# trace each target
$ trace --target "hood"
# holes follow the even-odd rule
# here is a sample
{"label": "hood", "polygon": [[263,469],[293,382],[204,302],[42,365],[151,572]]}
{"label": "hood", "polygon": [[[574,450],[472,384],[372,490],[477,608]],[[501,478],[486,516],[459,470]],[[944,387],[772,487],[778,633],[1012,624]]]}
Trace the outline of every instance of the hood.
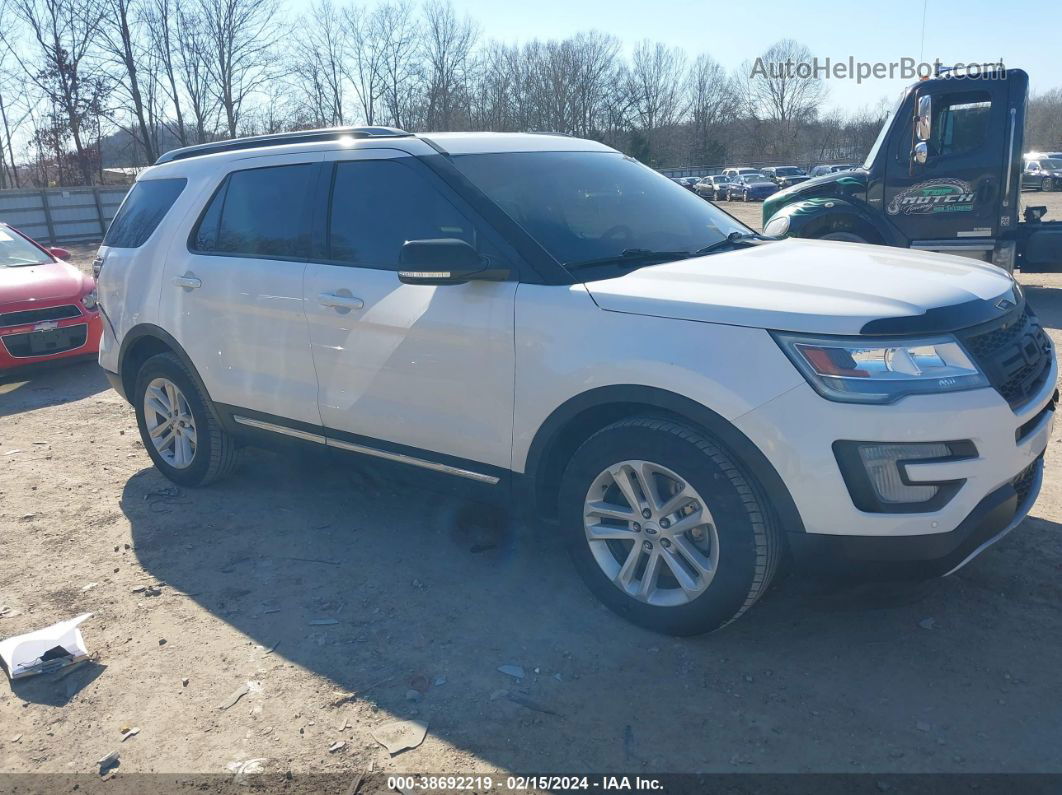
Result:
{"label": "hood", "polygon": [[[989,301],[1013,290],[1013,279],[994,266],[959,257],[922,253],[889,247],[826,241],[788,239],[733,251],[642,268],[620,277],[585,284],[597,304],[604,310],[704,322],[818,334],[855,335],[874,320],[915,318],[914,322],[876,323],[878,329],[908,326],[919,333],[950,330],[934,325],[934,318],[967,318],[956,329],[1003,314]],[[962,311],[932,312],[967,305]]]}
{"label": "hood", "polygon": [[53,262],[40,265],[0,268],[0,306],[13,303],[62,299],[76,300],[89,288],[88,279],[76,267],[65,262]]}

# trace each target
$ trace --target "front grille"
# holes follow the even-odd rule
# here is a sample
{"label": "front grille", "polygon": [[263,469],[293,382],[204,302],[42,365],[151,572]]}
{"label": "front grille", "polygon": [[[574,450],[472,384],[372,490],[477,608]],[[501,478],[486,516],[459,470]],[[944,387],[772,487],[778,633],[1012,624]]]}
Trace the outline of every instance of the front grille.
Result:
{"label": "front grille", "polygon": [[1035,481],[1037,469],[1042,464],[1042,456],[1037,459],[1012,480],[1011,484],[1017,493],[1019,507],[1023,504],[1028,496]]}
{"label": "front grille", "polygon": [[73,305],[64,305],[38,309],[33,309],[4,313],[0,313],[0,328],[5,328],[51,320],[56,320],[77,317],[81,314],[77,306]]}
{"label": "front grille", "polygon": [[996,321],[987,327],[978,327],[959,335],[966,348],[992,384],[1014,410],[1021,407],[1042,387],[1050,370],[1052,355],[1051,345],[1036,316],[1026,305],[1022,310],[1016,310],[1001,321]]}
{"label": "front grille", "polygon": [[64,352],[78,348],[85,344],[87,337],[87,324],[80,324],[72,326],[44,331],[39,331],[11,334],[0,337],[11,356],[17,358],[24,358],[50,355]]}

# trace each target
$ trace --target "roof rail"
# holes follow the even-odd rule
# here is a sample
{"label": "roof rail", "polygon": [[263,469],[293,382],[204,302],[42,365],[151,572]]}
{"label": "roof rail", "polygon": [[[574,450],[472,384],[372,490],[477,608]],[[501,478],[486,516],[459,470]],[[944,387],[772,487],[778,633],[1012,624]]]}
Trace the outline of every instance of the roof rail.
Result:
{"label": "roof rail", "polygon": [[335,140],[346,137],[363,139],[367,138],[412,137],[413,134],[396,128],[373,126],[364,127],[338,127],[307,130],[223,140],[185,147],[169,151],[161,155],[156,161],[156,165],[173,161],[219,153],[254,148]]}

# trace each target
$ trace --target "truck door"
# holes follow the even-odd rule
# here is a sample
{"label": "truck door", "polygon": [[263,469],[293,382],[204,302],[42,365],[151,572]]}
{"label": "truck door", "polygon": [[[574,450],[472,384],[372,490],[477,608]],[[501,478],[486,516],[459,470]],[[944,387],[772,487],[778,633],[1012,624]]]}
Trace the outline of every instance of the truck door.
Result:
{"label": "truck door", "polygon": [[999,228],[999,207],[1005,156],[1006,132],[1006,80],[951,79],[928,82],[916,92],[913,100],[916,122],[908,135],[901,125],[888,160],[883,202],[887,218],[910,243],[911,247],[947,251],[989,260]]}

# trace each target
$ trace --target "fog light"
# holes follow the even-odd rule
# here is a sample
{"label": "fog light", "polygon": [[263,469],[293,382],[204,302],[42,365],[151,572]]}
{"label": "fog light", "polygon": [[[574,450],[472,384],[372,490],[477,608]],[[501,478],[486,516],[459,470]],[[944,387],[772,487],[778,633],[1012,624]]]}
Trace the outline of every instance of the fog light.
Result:
{"label": "fog light", "polygon": [[939,485],[913,485],[903,482],[898,462],[922,459],[945,458],[952,453],[945,443],[917,443],[915,444],[859,444],[859,455],[876,495],[881,502],[890,504],[903,503],[909,504],[927,502],[938,494]]}

